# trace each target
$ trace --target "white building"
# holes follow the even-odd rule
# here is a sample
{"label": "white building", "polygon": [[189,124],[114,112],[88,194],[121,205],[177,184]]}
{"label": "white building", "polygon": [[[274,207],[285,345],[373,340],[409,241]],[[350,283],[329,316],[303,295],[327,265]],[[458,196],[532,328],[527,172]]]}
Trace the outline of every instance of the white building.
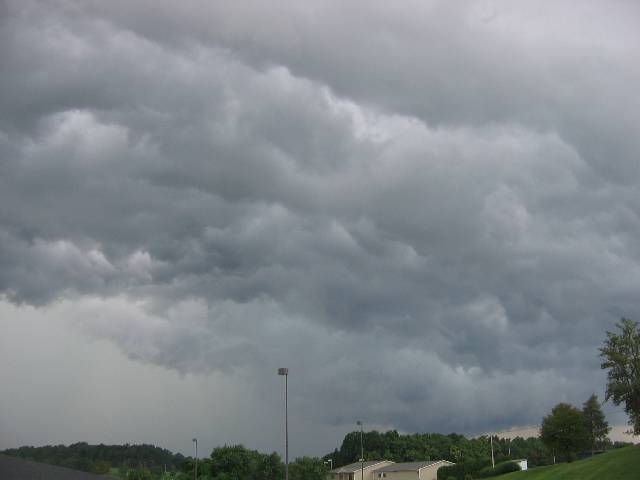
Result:
{"label": "white building", "polygon": [[527,459],[518,459],[516,460],[511,460],[515,463],[519,465],[522,471],[524,471],[528,469],[528,464]]}
{"label": "white building", "polygon": [[400,463],[395,463],[376,469],[374,473],[377,480],[437,480],[437,471],[440,467],[453,465],[453,463],[445,460],[437,461],[408,462]]}
{"label": "white building", "polygon": [[389,461],[376,460],[378,461],[366,461],[362,463],[360,462],[354,463],[331,470],[328,475],[328,480],[376,480],[377,477],[374,477],[374,471],[385,466],[394,463]]}

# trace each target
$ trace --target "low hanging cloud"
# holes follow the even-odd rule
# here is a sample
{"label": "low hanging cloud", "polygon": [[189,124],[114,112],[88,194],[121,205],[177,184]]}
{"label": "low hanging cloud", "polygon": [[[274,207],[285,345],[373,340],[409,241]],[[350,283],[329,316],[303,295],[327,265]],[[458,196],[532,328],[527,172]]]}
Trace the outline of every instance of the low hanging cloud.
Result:
{"label": "low hanging cloud", "polygon": [[218,2],[46,2],[6,2],[0,24],[0,93],[0,290],[6,301],[56,312],[87,337],[112,341],[131,359],[181,372],[249,379],[256,392],[266,389],[275,367],[289,364],[300,385],[295,401],[316,427],[350,425],[356,416],[376,425],[411,431],[480,431],[534,423],[558,400],[581,402],[604,386],[596,349],[619,316],[640,317],[636,296],[640,283],[638,164],[637,56],[640,40],[634,21],[640,12],[633,2],[551,3],[433,2],[391,8],[386,2],[259,5]]}

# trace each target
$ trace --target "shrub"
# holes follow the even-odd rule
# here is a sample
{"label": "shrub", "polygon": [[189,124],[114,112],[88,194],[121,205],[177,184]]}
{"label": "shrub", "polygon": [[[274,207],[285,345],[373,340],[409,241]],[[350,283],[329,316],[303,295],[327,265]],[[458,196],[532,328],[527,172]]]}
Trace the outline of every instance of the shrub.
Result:
{"label": "shrub", "polygon": [[129,469],[126,474],[126,480],[153,480],[153,477],[151,473],[148,468],[144,468]]}
{"label": "shrub", "polygon": [[99,460],[95,462],[94,473],[103,474],[109,473],[111,466],[110,462],[103,460]]}
{"label": "shrub", "polygon": [[473,477],[481,470],[491,464],[489,459],[479,459],[471,461],[458,463],[450,466],[446,466],[442,467],[437,470],[437,476],[438,480],[444,480],[453,477],[457,480],[464,480],[465,475],[469,474]]}
{"label": "shrub", "polygon": [[521,470],[520,466],[514,462],[510,461],[498,464],[495,468],[487,467],[478,472],[477,475],[478,478],[484,478],[491,477]]}

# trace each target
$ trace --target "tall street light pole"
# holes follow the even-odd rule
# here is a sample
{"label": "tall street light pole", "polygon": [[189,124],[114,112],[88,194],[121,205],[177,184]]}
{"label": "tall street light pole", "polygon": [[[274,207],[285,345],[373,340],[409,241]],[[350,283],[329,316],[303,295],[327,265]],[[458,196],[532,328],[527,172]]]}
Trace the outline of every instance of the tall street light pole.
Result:
{"label": "tall street light pole", "polygon": [[192,440],[195,444],[195,471],[194,476],[195,480],[197,480],[198,459],[198,449],[197,438],[193,438]]}
{"label": "tall street light pole", "polygon": [[278,368],[278,375],[281,375],[285,377],[285,480],[288,480],[288,368]]}
{"label": "tall street light pole", "polygon": [[360,427],[360,433],[361,453],[360,459],[361,463],[361,480],[364,480],[364,464],[363,443],[363,425],[361,421],[357,421],[357,425],[361,426]]}
{"label": "tall street light pole", "polygon": [[491,448],[491,452],[492,468],[495,468],[494,454],[493,445],[493,433],[492,433],[490,438]]}

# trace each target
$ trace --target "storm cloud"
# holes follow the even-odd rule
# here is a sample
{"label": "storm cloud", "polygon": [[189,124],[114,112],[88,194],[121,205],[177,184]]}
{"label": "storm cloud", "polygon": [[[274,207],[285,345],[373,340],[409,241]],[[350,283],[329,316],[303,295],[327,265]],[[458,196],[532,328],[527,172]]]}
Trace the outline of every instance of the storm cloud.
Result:
{"label": "storm cloud", "polygon": [[[213,444],[233,439],[263,448],[280,449],[276,367],[290,366],[294,409],[299,417],[297,453],[324,454],[361,418],[366,425],[407,431],[480,432],[536,423],[559,400],[580,403],[605,388],[596,349],[619,317],[640,318],[637,299],[640,286],[640,138],[636,131],[640,121],[639,9],[635,2],[409,2],[401,6],[387,2],[280,2],[276,5],[247,2],[51,2],[7,1],[0,11],[0,286],[5,315],[50,317],[77,339],[113,345],[139,368],[176,372],[184,378],[217,378],[208,393],[235,391],[243,404],[226,403],[225,417],[235,421],[210,436]],[[255,440],[248,425],[268,409],[274,413],[262,421],[265,438]],[[181,448],[169,435],[140,425],[161,444]],[[20,370],[5,370],[5,381],[18,381]],[[316,438],[304,440],[308,430],[318,431]],[[11,447],[22,436],[3,439]]]}

